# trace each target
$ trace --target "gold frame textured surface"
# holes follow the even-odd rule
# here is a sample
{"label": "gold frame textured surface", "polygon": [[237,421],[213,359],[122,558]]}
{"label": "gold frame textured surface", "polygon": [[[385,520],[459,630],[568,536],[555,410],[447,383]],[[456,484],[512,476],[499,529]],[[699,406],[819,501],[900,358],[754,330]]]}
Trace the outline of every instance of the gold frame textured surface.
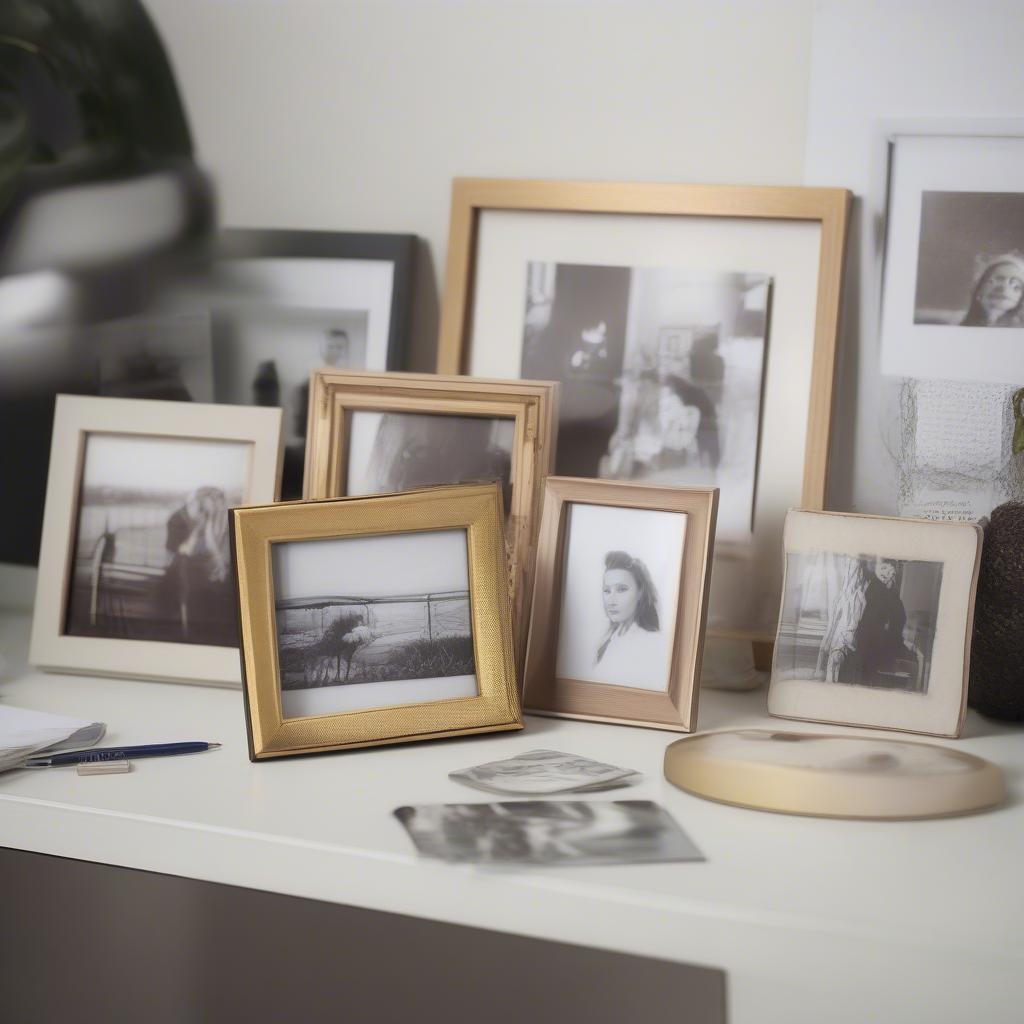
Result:
{"label": "gold frame textured surface", "polygon": [[[525,672],[524,707],[531,713],[689,732],[695,729],[718,498],[718,488],[681,488],[559,477],[548,477],[538,550],[530,635]],[[567,539],[566,508],[575,503],[685,513],[687,517],[668,689],[663,692],[557,677],[555,671]]]}
{"label": "gold frame textured surface", "polygon": [[[392,495],[285,503],[232,510],[231,535],[234,548],[240,606],[242,666],[250,757],[254,761],[283,756],[523,728],[514,665],[509,595],[505,582],[501,491],[497,483],[432,488]],[[465,528],[469,563],[470,607],[478,688],[477,696],[288,719],[283,716],[280,693],[271,544],[293,541],[434,531]]]}
{"label": "gold frame textured surface", "polygon": [[[811,509],[824,509],[832,425],[836,354],[844,256],[852,195],[846,188],[710,185],[462,178],[453,180],[446,274],[442,305],[437,366],[438,373],[464,373],[468,366],[472,307],[480,214],[489,210],[611,214],[817,222],[820,226],[819,269],[816,298],[808,412],[801,491],[788,503]],[[721,626],[714,634],[750,639],[762,664],[766,661],[774,637],[769,627]]]}
{"label": "gold frame textured surface", "polygon": [[536,541],[543,498],[543,485],[552,467],[554,457],[558,386],[556,382],[483,380],[466,377],[423,374],[319,370],[311,378],[304,493],[307,500],[345,496],[349,424],[352,413],[362,411],[465,416],[510,419],[515,422],[511,469],[512,491],[510,513],[505,527],[512,595],[517,664],[521,667],[525,654]]}

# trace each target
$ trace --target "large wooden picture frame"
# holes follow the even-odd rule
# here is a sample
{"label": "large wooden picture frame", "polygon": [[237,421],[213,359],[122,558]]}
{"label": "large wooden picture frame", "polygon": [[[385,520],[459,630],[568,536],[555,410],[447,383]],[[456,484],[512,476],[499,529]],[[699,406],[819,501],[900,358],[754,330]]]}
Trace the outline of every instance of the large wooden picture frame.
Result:
{"label": "large wooden picture frame", "polygon": [[[502,501],[499,487],[493,482],[366,497],[284,503],[232,510],[231,536],[236,560],[249,749],[253,761],[291,755],[522,728],[513,652],[509,596],[503,573]],[[395,603],[427,605],[424,620],[429,623],[432,582],[450,578],[460,574],[460,629],[423,637],[409,630],[407,613],[396,627]],[[349,659],[346,672],[303,680],[285,696],[285,678],[295,667],[286,653],[333,663]],[[408,669],[409,664],[437,666],[447,651],[424,652],[424,646],[456,643],[461,658],[473,660],[467,675],[431,669],[429,678]],[[359,606],[363,614],[351,640],[340,633],[350,625],[338,610],[342,607]],[[365,646],[364,679],[352,673],[354,648]],[[304,563],[281,561],[295,548],[317,549]],[[301,591],[304,586],[317,596],[295,600],[287,590]],[[326,641],[336,641],[337,651],[322,652]],[[414,546],[420,554],[410,559],[405,550]],[[285,638],[297,638],[298,644],[286,647]],[[300,615],[297,630],[288,616]]]}
{"label": "large wooden picture frame", "polygon": [[[825,504],[843,262],[851,195],[844,189],[482,179],[456,179],[453,184],[449,241],[437,371],[509,377],[521,372],[516,352],[523,352],[528,269],[534,261],[605,268],[670,267],[696,273],[757,272],[771,280],[762,386],[754,482],[746,492],[751,506],[749,539],[733,543],[726,523],[737,516],[724,485],[709,626],[711,633],[771,643],[781,584],[778,554],[785,514],[789,507],[823,508]],[[560,444],[565,445],[570,395],[563,389]],[[560,447],[554,470],[561,475],[597,476],[561,465]]]}
{"label": "large wooden picture frame", "polygon": [[[507,420],[512,426],[508,471],[509,490],[506,526],[518,665],[524,657],[532,587],[535,546],[540,518],[544,484],[552,464],[556,431],[558,386],[554,382],[485,380],[428,374],[346,372],[322,370],[312,374],[304,495],[308,500],[348,496],[348,464],[354,416],[361,413],[472,418],[482,420]],[[444,453],[427,450],[426,458],[440,462],[428,468],[435,474],[418,481],[432,484],[469,482],[444,473],[457,473],[460,467],[444,465]],[[456,440],[457,446],[469,445],[469,439]]]}
{"label": "large wooden picture frame", "polygon": [[[281,410],[192,403],[60,395],[56,405],[30,654],[31,664],[56,671],[239,686],[238,628],[232,613],[226,505],[271,502],[278,494],[281,469]],[[216,522],[209,523],[210,509],[218,510]]]}
{"label": "large wooden picture frame", "polygon": [[[524,690],[524,707],[539,714],[684,731],[695,729],[718,498],[717,489],[687,489],[638,485],[617,481],[600,481],[550,477],[547,482],[538,554]],[[661,549],[655,552],[669,562],[662,568],[663,578],[672,580],[677,597],[658,603],[659,626],[667,635],[667,685],[644,687],[560,676],[563,597],[571,573],[577,568],[570,564],[571,511],[575,505],[601,509],[675,514],[685,530],[677,561]],[[600,573],[602,550],[596,549],[586,554]],[[640,672],[643,660],[642,655],[633,662]],[[635,554],[633,547],[625,541],[620,545]],[[613,529],[610,535],[617,540],[622,531]],[[647,532],[645,522],[638,529]]]}

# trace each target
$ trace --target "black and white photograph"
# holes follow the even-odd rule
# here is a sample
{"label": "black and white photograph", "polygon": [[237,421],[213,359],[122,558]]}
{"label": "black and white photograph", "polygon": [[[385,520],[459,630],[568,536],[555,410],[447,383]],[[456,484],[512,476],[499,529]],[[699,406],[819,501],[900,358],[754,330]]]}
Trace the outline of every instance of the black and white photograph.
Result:
{"label": "black and white photograph", "polygon": [[276,543],[273,552],[276,633],[281,697],[285,718],[477,695],[477,686],[469,598],[468,553],[464,529]]}
{"label": "black and white photograph", "polygon": [[421,855],[450,862],[541,866],[643,863],[705,860],[700,851],[661,806],[649,801],[523,801],[502,803],[442,804],[400,807],[394,811]]}
{"label": "black and white photograph", "polygon": [[282,408],[285,452],[282,482],[282,499],[301,498],[309,397],[309,377],[314,370],[324,368],[367,369],[367,311],[316,308],[298,309],[254,301],[228,309],[216,309],[213,319],[215,370],[218,402]]}
{"label": "black and white photograph", "polygon": [[687,516],[683,513],[575,503],[569,506],[566,528],[567,534],[555,677],[659,691],[667,689],[670,674]]}
{"label": "black and white photograph", "polygon": [[232,591],[227,508],[242,503],[250,473],[251,443],[94,433],[87,436],[78,504],[74,562],[67,600],[66,631],[68,635],[236,647],[238,642],[237,621]]}
{"label": "black and white photograph", "polygon": [[[275,255],[283,246],[302,249],[304,235],[316,236],[323,233],[297,233],[293,245],[286,240],[262,237],[279,233],[256,231],[252,240],[240,240],[244,257],[217,259],[197,277],[185,281],[168,302],[169,308],[187,313],[203,312],[210,318],[213,350],[214,397],[218,403],[278,407],[284,410],[285,459],[282,481],[282,499],[301,498],[306,435],[310,373],[321,368],[384,370],[390,366],[395,343],[391,324],[397,264],[385,259],[344,259]],[[309,240],[311,247],[324,244]]]}
{"label": "black and white photograph", "polygon": [[764,371],[768,338],[771,279],[765,274],[704,272],[670,267],[601,266],[534,261],[528,265],[521,377],[562,382],[556,473],[578,477],[632,480],[681,486],[718,486],[722,493],[718,530],[721,539],[748,540],[751,532],[756,481]]}
{"label": "black and white photograph", "polygon": [[449,777],[484,791],[509,794],[540,795],[573,792],[592,792],[627,785],[639,779],[640,774],[636,771],[607,764],[583,756],[557,751],[541,749],[526,752],[504,759],[450,772]]}
{"label": "black and white photograph", "polygon": [[1024,379],[1024,137],[959,135],[899,135],[891,145],[887,223],[882,280],[881,372],[892,377],[1005,384]]}
{"label": "black and white photograph", "polygon": [[96,362],[96,392],[110,397],[205,402],[214,402],[214,390],[211,319],[207,311],[198,311],[193,313],[131,318],[107,322],[91,330],[89,335]]}
{"label": "black and white photograph", "polygon": [[426,413],[375,412],[358,410],[350,415],[346,495],[389,493],[442,484],[498,480],[502,487],[506,516],[510,507],[512,483],[512,452],[516,425],[513,419]]}
{"label": "black and white photograph", "polygon": [[878,555],[854,555],[818,551],[787,553],[785,593],[775,656],[775,675],[782,679],[798,679],[924,695],[928,693],[943,571],[942,562],[899,559]]}
{"label": "black and white photograph", "polygon": [[964,327],[1024,328],[1024,193],[997,193],[926,191],[922,192],[914,323],[919,324],[941,324]]}

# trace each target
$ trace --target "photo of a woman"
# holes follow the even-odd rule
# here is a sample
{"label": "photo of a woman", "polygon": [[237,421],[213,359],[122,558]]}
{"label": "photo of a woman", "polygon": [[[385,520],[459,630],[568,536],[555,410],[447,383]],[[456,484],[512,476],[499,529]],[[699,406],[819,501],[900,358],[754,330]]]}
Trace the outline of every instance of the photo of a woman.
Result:
{"label": "photo of a woman", "polygon": [[668,685],[678,610],[678,600],[687,515],[660,510],[572,504],[568,516],[564,583],[558,628],[557,677],[645,690],[664,691]]}
{"label": "photo of a woman", "polygon": [[234,638],[235,626],[228,574],[230,554],[229,550],[227,504],[223,490],[217,487],[203,486],[191,491],[185,503],[168,518],[166,545],[170,560],[164,574],[164,591],[168,621],[180,622],[180,639],[184,642],[230,645]]}
{"label": "photo of a woman", "polygon": [[974,286],[969,308],[960,322],[960,326],[1003,327],[1024,327],[1024,259],[1014,254],[1004,254],[986,262]]}
{"label": "photo of a woman", "polygon": [[606,671],[622,672],[634,663],[642,648],[652,646],[648,634],[657,634],[660,629],[657,592],[648,570],[641,559],[632,557],[624,551],[610,551],[605,555],[602,593],[604,610],[608,621],[606,631],[596,651],[595,665],[603,664]]}

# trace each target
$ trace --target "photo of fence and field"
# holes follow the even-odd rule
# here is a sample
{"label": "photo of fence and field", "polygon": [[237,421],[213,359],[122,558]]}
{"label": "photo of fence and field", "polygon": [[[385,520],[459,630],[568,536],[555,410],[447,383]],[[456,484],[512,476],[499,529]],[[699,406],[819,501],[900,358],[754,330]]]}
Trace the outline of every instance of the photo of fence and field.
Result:
{"label": "photo of fence and field", "polygon": [[467,590],[445,592],[374,597],[343,595],[280,599],[275,603],[281,687],[283,691],[359,683],[469,675],[475,670]]}

